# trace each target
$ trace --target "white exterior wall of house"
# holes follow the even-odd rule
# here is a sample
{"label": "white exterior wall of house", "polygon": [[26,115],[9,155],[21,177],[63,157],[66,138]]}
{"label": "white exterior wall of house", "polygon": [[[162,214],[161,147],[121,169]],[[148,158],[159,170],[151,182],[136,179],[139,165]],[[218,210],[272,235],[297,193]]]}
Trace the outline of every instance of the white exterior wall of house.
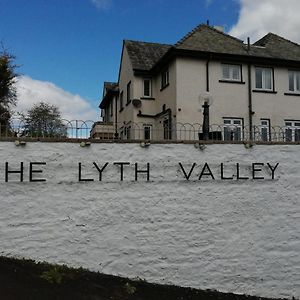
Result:
{"label": "white exterior wall of house", "polygon": [[[133,112],[133,121],[140,130],[139,138],[143,138],[143,125],[153,125],[153,133],[152,137],[155,139],[162,139],[163,129],[162,131],[163,126],[162,122],[168,115],[163,115],[157,118],[142,117],[136,116],[140,110],[142,114],[153,115],[153,116],[162,112],[164,104],[166,109],[171,109],[173,122],[176,122],[176,117],[174,118],[174,114],[176,116],[176,80],[177,82],[176,73],[176,67],[175,60],[167,66],[169,73],[169,85],[161,90],[161,75],[160,71],[156,76],[134,76],[134,90],[133,94],[135,99],[140,99],[142,104],[140,108],[136,108],[131,105]],[[144,78],[151,78],[151,98],[155,99],[145,99],[143,92],[143,82]],[[158,131],[157,128],[162,128]]]}
{"label": "white exterior wall of house", "polygon": [[[133,112],[132,105],[127,105],[126,107],[127,97],[127,85],[131,80],[131,92],[135,90],[135,86],[133,70],[132,66],[126,47],[124,47],[123,51],[121,67],[120,68],[119,87],[120,95],[122,91],[123,93],[123,108],[124,108],[120,113],[120,96],[119,99],[117,112],[118,110],[118,123],[123,123],[123,122],[127,123],[131,121],[132,123],[133,119]],[[134,93],[131,94],[134,95]]]}
{"label": "white exterior wall of house", "polygon": [[[300,96],[288,96],[283,94],[289,92],[288,68],[279,67],[275,67],[274,70],[275,90],[278,94],[258,93],[253,92],[252,96],[253,100],[253,110],[255,113],[253,117],[254,121],[254,124],[259,124],[261,118],[271,118],[271,126],[275,127],[277,126],[284,127],[285,125],[284,120],[288,119],[299,120],[300,116]],[[255,90],[255,68],[253,65],[252,70],[252,86]]]}
{"label": "white exterior wall of house", "polygon": [[224,82],[218,82],[223,79],[222,77],[222,63],[218,61],[214,61],[209,63],[210,85],[210,92],[213,98],[213,102],[210,108],[210,123],[215,124],[222,125],[224,121],[223,118],[243,118],[244,125],[249,126],[249,118],[248,107],[249,103],[248,92],[248,72],[246,64],[242,65],[242,79],[245,84],[232,83]]}
{"label": "white exterior wall of house", "polygon": [[201,108],[199,101],[199,97],[200,93],[206,91],[206,72],[205,61],[201,60],[185,58],[176,58],[177,87],[176,85],[177,116],[176,121],[183,124],[186,123],[202,123],[202,112],[198,110]]}
{"label": "white exterior wall of house", "polygon": [[[134,74],[129,56],[125,46],[124,48],[119,83],[120,94],[123,90],[123,111],[119,112],[120,99],[117,104],[118,122],[131,127],[132,131],[130,138],[144,138],[143,125],[151,125],[155,128],[161,128],[160,134],[154,132],[151,138],[161,139],[163,132],[163,120],[169,116],[163,115],[157,118],[138,117],[139,110],[144,115],[155,115],[162,112],[164,104],[166,109],[171,109],[172,114],[172,125],[188,123],[202,125],[203,117],[202,101],[200,101],[200,95],[206,92],[206,60],[197,58],[177,58],[169,63],[168,67],[169,71],[169,85],[161,91],[161,71],[151,77]],[[213,100],[210,110],[210,125],[220,125],[219,130],[222,126],[225,118],[242,118],[244,126],[249,126],[248,64],[242,64],[242,84],[222,82],[222,63],[231,63],[224,61],[209,61],[209,87]],[[275,127],[285,127],[284,120],[299,120],[300,104],[300,97],[283,95],[288,92],[288,68],[280,67],[274,67],[275,93],[262,93],[252,92],[253,125],[261,126],[261,119],[270,119],[270,126]],[[143,78],[152,78],[152,89],[151,99],[143,99]],[[131,99],[140,99],[142,104],[138,109],[131,104],[126,106],[127,96],[127,85],[131,80]],[[251,66],[252,85],[251,90],[255,90],[255,65]],[[115,117],[108,116],[108,120],[114,121]],[[175,134],[171,138],[176,138]],[[114,103],[113,108],[115,114]]]}

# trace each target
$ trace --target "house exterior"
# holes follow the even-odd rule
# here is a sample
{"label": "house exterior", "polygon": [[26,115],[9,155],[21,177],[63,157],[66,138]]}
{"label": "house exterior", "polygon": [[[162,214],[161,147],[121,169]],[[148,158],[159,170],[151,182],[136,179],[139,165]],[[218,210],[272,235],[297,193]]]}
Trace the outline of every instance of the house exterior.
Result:
{"label": "house exterior", "polygon": [[203,137],[203,106],[205,102],[209,110],[209,139],[227,140],[300,141],[300,46],[280,36],[270,33],[252,44],[244,42],[208,25],[201,24],[173,45],[124,40],[118,79],[117,83],[105,83],[103,97],[100,105],[103,121],[93,128],[92,137],[101,137],[104,132],[104,127],[110,124],[114,137],[121,139],[156,139],[195,140]]}

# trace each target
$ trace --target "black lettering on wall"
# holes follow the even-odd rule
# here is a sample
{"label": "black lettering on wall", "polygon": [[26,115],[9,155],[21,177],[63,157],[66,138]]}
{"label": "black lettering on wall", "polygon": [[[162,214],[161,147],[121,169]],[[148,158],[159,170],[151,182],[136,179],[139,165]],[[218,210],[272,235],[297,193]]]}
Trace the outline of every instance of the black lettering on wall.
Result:
{"label": "black lettering on wall", "polygon": [[6,162],[5,165],[5,182],[8,182],[8,175],[11,174],[20,174],[20,182],[23,182],[24,170],[23,162],[20,163],[20,170],[9,170],[8,167],[8,162]]}
{"label": "black lettering on wall", "polygon": [[80,161],[79,163],[79,182],[81,182],[94,181],[94,179],[82,178],[82,165]]}
{"label": "black lettering on wall", "polygon": [[240,176],[240,164],[238,163],[236,163],[237,173],[237,180],[246,180],[250,178],[245,176],[244,177],[242,176]]}
{"label": "black lettering on wall", "polygon": [[224,174],[224,165],[225,164],[221,163],[221,179],[224,180],[233,180],[233,176],[231,177],[225,177]]}
{"label": "black lettering on wall", "polygon": [[123,181],[124,177],[124,165],[130,165],[130,163],[128,162],[114,162],[114,165],[119,165],[120,167],[120,180]]}
{"label": "black lettering on wall", "polygon": [[272,180],[274,180],[275,176],[275,171],[277,168],[279,164],[278,162],[274,167],[272,166],[268,163],[267,164],[270,169],[272,173]]}
{"label": "black lettering on wall", "polygon": [[196,165],[196,163],[193,163],[193,164],[188,174],[186,172],[181,162],[179,162],[179,165],[184,175],[186,180],[190,180],[189,179]]}
{"label": "black lettering on wall", "polygon": [[34,179],[33,177],[33,173],[43,173],[43,171],[41,170],[34,170],[33,167],[35,165],[46,165],[46,162],[30,162],[29,171],[29,181],[32,182],[44,182],[47,180],[42,178]]}
{"label": "black lettering on wall", "polygon": [[138,163],[135,163],[135,181],[137,181],[138,175],[140,173],[148,174],[147,175],[147,181],[149,181],[150,177],[150,163],[147,163],[147,169],[145,170],[138,170]]}
{"label": "black lettering on wall", "polygon": [[[261,179],[265,179],[264,178],[263,176],[258,176],[257,177],[256,172],[261,172],[262,170],[262,168],[261,167],[265,165],[263,164],[265,163],[252,163],[252,176],[253,180]],[[260,168],[259,166],[260,166],[261,166]]]}
{"label": "black lettering on wall", "polygon": [[95,166],[99,173],[99,181],[102,181],[102,174],[104,170],[107,166],[109,164],[107,161],[105,164],[100,170],[99,166],[95,163],[97,162],[93,162],[94,167]]}
{"label": "black lettering on wall", "polygon": [[208,164],[209,163],[205,163],[199,176],[199,180],[203,179],[202,178],[202,176],[211,176],[212,179],[215,180],[215,178]]}

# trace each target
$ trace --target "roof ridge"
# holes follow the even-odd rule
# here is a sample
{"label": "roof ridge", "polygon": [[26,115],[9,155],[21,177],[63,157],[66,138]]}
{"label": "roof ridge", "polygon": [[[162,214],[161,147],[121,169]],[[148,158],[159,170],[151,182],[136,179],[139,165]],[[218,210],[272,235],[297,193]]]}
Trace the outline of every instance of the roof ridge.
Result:
{"label": "roof ridge", "polygon": [[155,42],[149,42],[145,41],[135,40],[124,39],[124,42],[130,42],[141,43],[146,44],[159,45],[168,46],[172,46],[172,44],[159,43]]}
{"label": "roof ridge", "polygon": [[202,23],[201,23],[192,30],[189,32],[182,38],[177,42],[174,45],[175,47],[180,45],[185,41],[197,31],[202,27],[204,27],[214,31],[225,36],[241,43],[243,43],[243,41],[237,38],[219,30],[209,25]]}

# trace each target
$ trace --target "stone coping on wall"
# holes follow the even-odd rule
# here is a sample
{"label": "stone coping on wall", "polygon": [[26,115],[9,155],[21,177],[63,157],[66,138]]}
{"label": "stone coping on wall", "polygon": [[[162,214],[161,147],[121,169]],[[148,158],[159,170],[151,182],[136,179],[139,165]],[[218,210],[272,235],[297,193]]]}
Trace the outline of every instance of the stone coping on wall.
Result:
{"label": "stone coping on wall", "polygon": [[11,138],[8,137],[4,138],[0,138],[0,142],[14,142],[18,141],[31,142],[35,142],[58,143],[77,143],[88,142],[92,144],[104,143],[127,144],[138,144],[142,143],[151,144],[224,144],[228,145],[233,144],[243,144],[249,147],[256,145],[300,145],[300,142],[293,142],[271,141],[222,141],[200,140],[150,140],[152,141],[146,140],[129,140],[107,139],[95,139],[59,138],[19,138],[13,137]]}

